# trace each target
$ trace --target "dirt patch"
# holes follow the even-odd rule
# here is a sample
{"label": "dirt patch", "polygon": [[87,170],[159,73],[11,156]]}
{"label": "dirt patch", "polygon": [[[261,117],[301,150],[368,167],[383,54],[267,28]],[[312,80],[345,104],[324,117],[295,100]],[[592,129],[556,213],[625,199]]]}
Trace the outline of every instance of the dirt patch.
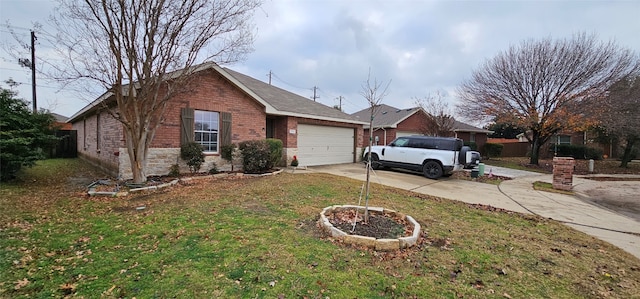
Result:
{"label": "dirt patch", "polygon": [[636,181],[595,181],[591,183],[578,185],[574,189],[585,196],[579,196],[579,198],[587,202],[593,203],[604,207],[634,219],[640,222],[640,200],[637,195],[640,194],[640,182]]}
{"label": "dirt patch", "polygon": [[[348,209],[333,213],[328,219],[333,226],[348,234],[364,236],[379,239],[395,239],[401,237],[410,236],[412,232],[412,228],[406,220],[395,217],[389,215],[371,211],[369,213],[369,220],[366,224],[364,221],[364,215],[362,212],[356,213],[355,209]],[[355,218],[356,220],[355,231],[353,224]]]}

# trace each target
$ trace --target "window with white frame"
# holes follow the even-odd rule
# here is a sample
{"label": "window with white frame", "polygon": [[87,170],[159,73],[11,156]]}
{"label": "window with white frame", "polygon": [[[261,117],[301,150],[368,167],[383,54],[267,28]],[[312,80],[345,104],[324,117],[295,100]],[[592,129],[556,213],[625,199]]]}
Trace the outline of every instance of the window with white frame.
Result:
{"label": "window with white frame", "polygon": [[557,135],[557,144],[565,144],[570,145],[571,143],[571,136],[569,135]]}
{"label": "window with white frame", "polygon": [[205,152],[218,152],[219,136],[219,112],[202,111],[196,110],[194,112],[194,141],[202,145]]}

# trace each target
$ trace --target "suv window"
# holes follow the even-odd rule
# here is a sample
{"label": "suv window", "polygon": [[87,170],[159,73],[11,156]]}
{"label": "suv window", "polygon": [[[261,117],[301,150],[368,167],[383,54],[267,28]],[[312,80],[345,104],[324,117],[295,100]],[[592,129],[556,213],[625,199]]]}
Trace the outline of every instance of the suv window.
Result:
{"label": "suv window", "polygon": [[424,138],[412,138],[410,141],[409,146],[413,148],[432,149],[436,149],[437,147],[433,140]]}
{"label": "suv window", "polygon": [[410,146],[409,143],[409,139],[405,138],[397,138],[392,144],[393,146],[400,147],[406,147]]}
{"label": "suv window", "polygon": [[417,148],[426,149],[433,149],[444,150],[459,151],[462,147],[464,143],[460,140],[451,138],[433,137],[410,137],[408,138],[400,138],[396,140],[393,144],[396,146]]}

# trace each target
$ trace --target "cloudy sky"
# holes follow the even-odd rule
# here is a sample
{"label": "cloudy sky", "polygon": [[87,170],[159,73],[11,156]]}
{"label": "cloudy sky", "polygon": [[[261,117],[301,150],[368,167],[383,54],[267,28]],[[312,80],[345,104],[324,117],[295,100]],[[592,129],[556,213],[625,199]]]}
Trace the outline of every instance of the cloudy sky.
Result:
{"label": "cloudy sky", "polygon": [[[623,47],[640,52],[640,1],[400,1],[342,0],[310,1],[265,0],[264,5],[255,14],[256,33],[255,50],[246,60],[228,67],[266,82],[268,72],[272,72],[272,84],[308,98],[313,96],[313,86],[317,87],[318,101],[329,106],[337,105],[340,96],[345,113],[353,113],[367,107],[366,101],[359,93],[370,69],[372,76],[382,83],[391,81],[387,97],[381,102],[400,108],[414,107],[415,99],[439,92],[445,95],[452,107],[456,103],[455,88],[481,64],[512,45],[527,39],[566,38],[577,32],[595,33],[603,41],[613,40]],[[29,30],[34,22],[42,23],[49,32],[54,32],[47,24],[48,16],[53,13],[55,2],[48,0],[0,0],[2,43],[7,47],[23,51],[28,57],[28,51],[20,47],[8,30],[5,23],[9,22],[22,43],[29,43]],[[38,105],[63,115],[70,116],[98,95],[81,95],[65,89],[56,83],[41,79],[38,83]],[[15,88],[24,99],[31,100],[30,71],[22,68],[2,49],[0,53],[0,86],[9,88],[4,81],[10,78],[22,84]],[[55,40],[49,36],[41,34],[36,45],[37,61],[55,62],[58,58],[49,56]]]}

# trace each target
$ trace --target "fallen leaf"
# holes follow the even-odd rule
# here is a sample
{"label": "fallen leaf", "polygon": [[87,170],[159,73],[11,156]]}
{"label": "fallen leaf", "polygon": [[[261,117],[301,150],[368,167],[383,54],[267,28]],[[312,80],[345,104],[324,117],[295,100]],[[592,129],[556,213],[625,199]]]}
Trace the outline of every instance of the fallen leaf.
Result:
{"label": "fallen leaf", "polygon": [[16,285],[14,287],[15,290],[19,290],[21,288],[26,286],[30,283],[28,279],[26,278],[24,278],[24,279],[16,281]]}
{"label": "fallen leaf", "polygon": [[69,294],[74,293],[77,288],[77,284],[66,283],[61,285],[59,287],[64,293]]}

